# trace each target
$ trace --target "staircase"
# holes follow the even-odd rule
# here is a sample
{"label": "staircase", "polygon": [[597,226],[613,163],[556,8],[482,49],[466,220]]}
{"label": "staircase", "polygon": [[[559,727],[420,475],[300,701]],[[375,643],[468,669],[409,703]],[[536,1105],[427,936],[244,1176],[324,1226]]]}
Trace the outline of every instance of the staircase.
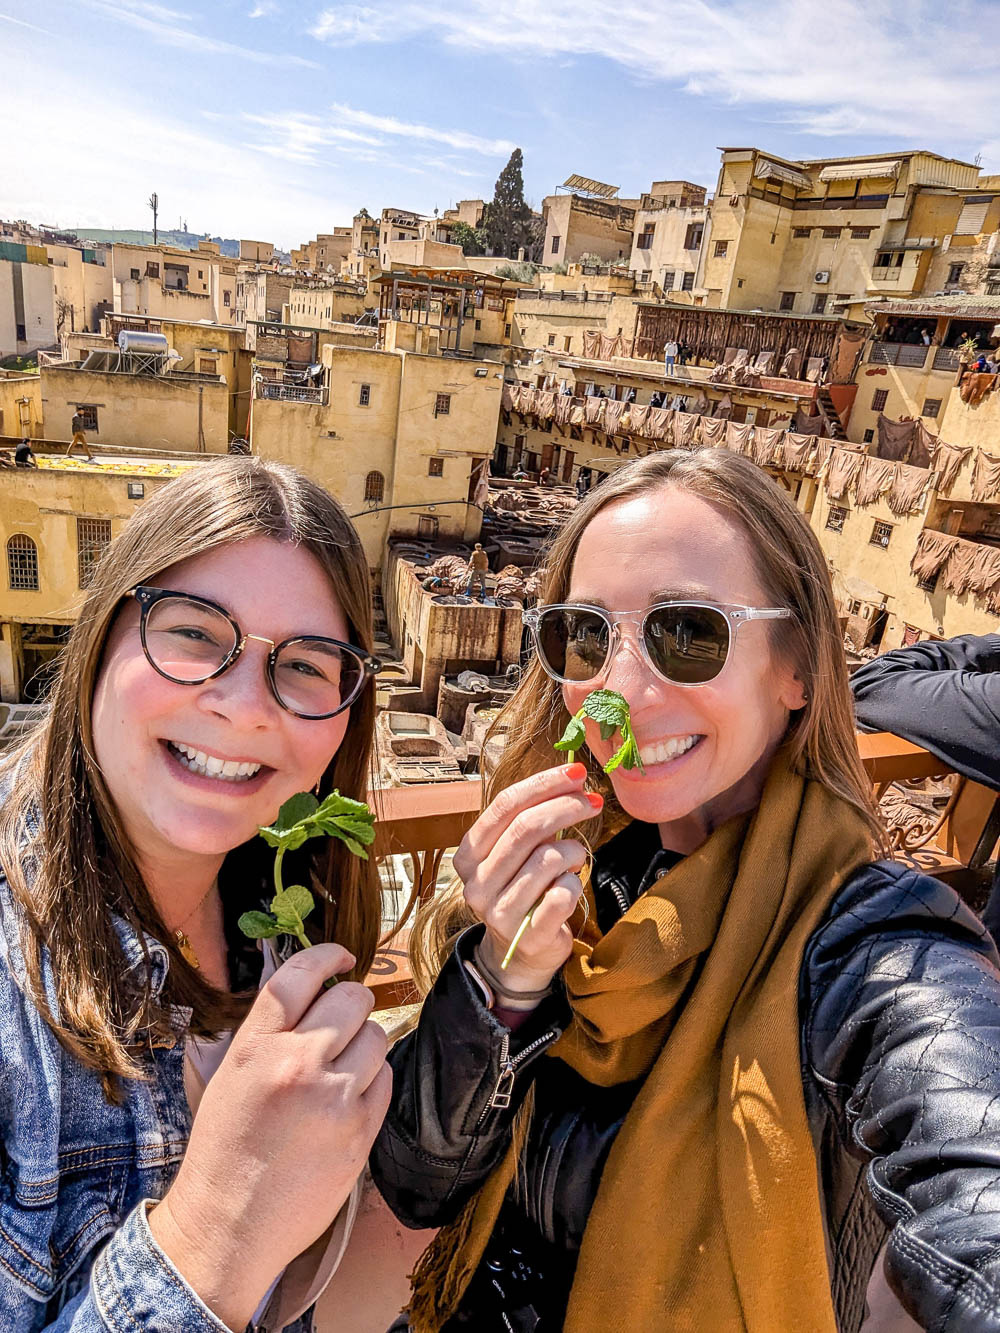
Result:
{"label": "staircase", "polygon": [[817,392],[817,402],[821,413],[829,424],[829,433],[831,438],[840,441],[844,441],[848,438],[842,422],[827,388],[819,385]]}

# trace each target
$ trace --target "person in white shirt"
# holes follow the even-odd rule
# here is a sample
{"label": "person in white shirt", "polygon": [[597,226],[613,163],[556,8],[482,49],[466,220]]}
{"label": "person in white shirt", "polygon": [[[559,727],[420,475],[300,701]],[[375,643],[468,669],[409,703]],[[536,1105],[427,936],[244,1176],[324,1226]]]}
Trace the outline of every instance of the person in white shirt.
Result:
{"label": "person in white shirt", "polygon": [[665,373],[668,375],[672,374],[678,353],[678,345],[675,340],[671,339],[664,344],[664,353]]}

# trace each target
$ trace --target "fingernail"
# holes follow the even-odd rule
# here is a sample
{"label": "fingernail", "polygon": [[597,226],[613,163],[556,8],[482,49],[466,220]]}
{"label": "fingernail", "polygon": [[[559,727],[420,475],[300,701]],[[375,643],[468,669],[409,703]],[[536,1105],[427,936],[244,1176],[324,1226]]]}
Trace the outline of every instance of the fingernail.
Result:
{"label": "fingernail", "polygon": [[589,792],[585,794],[588,801],[595,810],[602,810],[604,803],[604,797],[598,793]]}
{"label": "fingernail", "polygon": [[565,766],[564,771],[565,775],[572,781],[581,781],[586,777],[587,773],[586,765],[580,762],[576,762]]}

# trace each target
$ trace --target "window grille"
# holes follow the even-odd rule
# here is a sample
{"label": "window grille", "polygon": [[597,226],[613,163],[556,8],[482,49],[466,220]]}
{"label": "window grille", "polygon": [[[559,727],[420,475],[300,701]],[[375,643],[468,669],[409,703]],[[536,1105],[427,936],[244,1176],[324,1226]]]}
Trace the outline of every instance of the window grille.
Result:
{"label": "window grille", "polygon": [[715,257],[727,257],[729,240],[718,240],[715,244],[715,249],[714,251]]}
{"label": "window grille", "polygon": [[937,418],[940,414],[942,403],[942,399],[933,399],[929,398],[924,401],[921,416],[926,417]]}
{"label": "window grille", "polygon": [[796,239],[805,239],[810,237],[811,233],[811,228],[805,227],[798,227],[793,229],[793,237]]}
{"label": "window grille", "polygon": [[918,588],[924,592],[932,593],[936,590],[940,571],[938,571],[933,574],[918,580]]}
{"label": "window grille", "polygon": [[369,406],[371,399],[371,386],[368,384],[361,384],[359,394],[359,406]]}
{"label": "window grille", "polygon": [[869,227],[851,227],[851,238],[857,240],[866,240],[870,238],[874,229]]}
{"label": "window grille", "polygon": [[892,535],[893,525],[883,521],[876,520],[873,525],[872,532],[870,538],[870,544],[886,548],[889,544]]}
{"label": "window grille", "polygon": [[440,457],[431,457],[429,460],[428,475],[438,477],[443,476],[443,468],[444,460]]}
{"label": "window grille", "polygon": [[383,474],[379,471],[371,471],[366,475],[364,495],[365,502],[377,504],[383,500],[385,480]]}
{"label": "window grille", "polygon": [[875,391],[872,397],[871,410],[881,412],[886,408],[888,397],[888,390],[882,389]]}
{"label": "window grille", "polygon": [[839,227],[824,227],[822,230],[822,235],[824,239],[839,239],[842,229]]}
{"label": "window grille", "polygon": [[863,442],[868,443],[873,441],[875,432],[873,428],[867,428],[863,434]]}
{"label": "window grille", "polygon": [[796,292],[786,291],[781,293],[779,307],[779,311],[790,311],[794,310]]}
{"label": "window grille", "polygon": [[814,294],[813,307],[812,313],[817,314],[821,314],[825,313],[828,296],[825,294]]}
{"label": "window grille", "polygon": [[828,529],[837,532],[842,532],[844,524],[849,512],[847,508],[835,505],[831,505],[829,509],[825,526]]}
{"label": "window grille", "polygon": [[436,396],[434,415],[437,416],[450,414],[450,407],[451,395],[444,393],[437,393]]}
{"label": "window grille", "polygon": [[695,274],[694,271],[686,271],[683,276],[681,290],[685,291],[689,291],[693,290]]}
{"label": "window grille", "polygon": [[76,404],[76,411],[81,417],[83,421],[83,429],[90,431],[96,431],[99,429],[98,422],[98,408],[94,405]]}
{"label": "window grille", "polygon": [[111,541],[111,521],[104,519],[79,517],[77,521],[78,564],[79,586],[84,589],[89,586],[99,559]]}
{"label": "window grille", "polygon": [[10,590],[39,590],[37,549],[33,539],[23,534],[15,534],[8,540],[7,549],[9,584]]}

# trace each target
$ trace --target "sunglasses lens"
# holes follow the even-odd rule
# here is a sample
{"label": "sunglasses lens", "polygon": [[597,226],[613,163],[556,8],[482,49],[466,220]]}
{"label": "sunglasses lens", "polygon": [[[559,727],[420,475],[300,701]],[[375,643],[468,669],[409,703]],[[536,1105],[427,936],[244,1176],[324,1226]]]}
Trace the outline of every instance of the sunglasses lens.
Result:
{"label": "sunglasses lens", "polygon": [[607,662],[610,638],[610,625],[597,613],[584,609],[556,609],[542,611],[539,618],[537,636],[542,662],[550,674],[565,680],[584,682],[591,680],[599,674]]}
{"label": "sunglasses lens", "polygon": [[365,678],[362,659],[349,650],[324,639],[307,637],[284,644],[274,663],[273,676],[276,694],[285,708],[306,717],[323,717],[343,709],[356,697]]}
{"label": "sunglasses lens", "polygon": [[162,674],[180,683],[195,683],[206,680],[222,667],[234,651],[237,641],[233,627],[226,617],[208,607],[182,597],[169,596],[159,600],[150,607],[145,621],[145,647],[149,659]]}
{"label": "sunglasses lens", "polygon": [[730,639],[729,626],[724,613],[714,608],[679,604],[654,610],[646,617],[644,633],[646,648],[657,671],[668,680],[680,684],[702,684],[713,680],[721,671],[727,659]]}

